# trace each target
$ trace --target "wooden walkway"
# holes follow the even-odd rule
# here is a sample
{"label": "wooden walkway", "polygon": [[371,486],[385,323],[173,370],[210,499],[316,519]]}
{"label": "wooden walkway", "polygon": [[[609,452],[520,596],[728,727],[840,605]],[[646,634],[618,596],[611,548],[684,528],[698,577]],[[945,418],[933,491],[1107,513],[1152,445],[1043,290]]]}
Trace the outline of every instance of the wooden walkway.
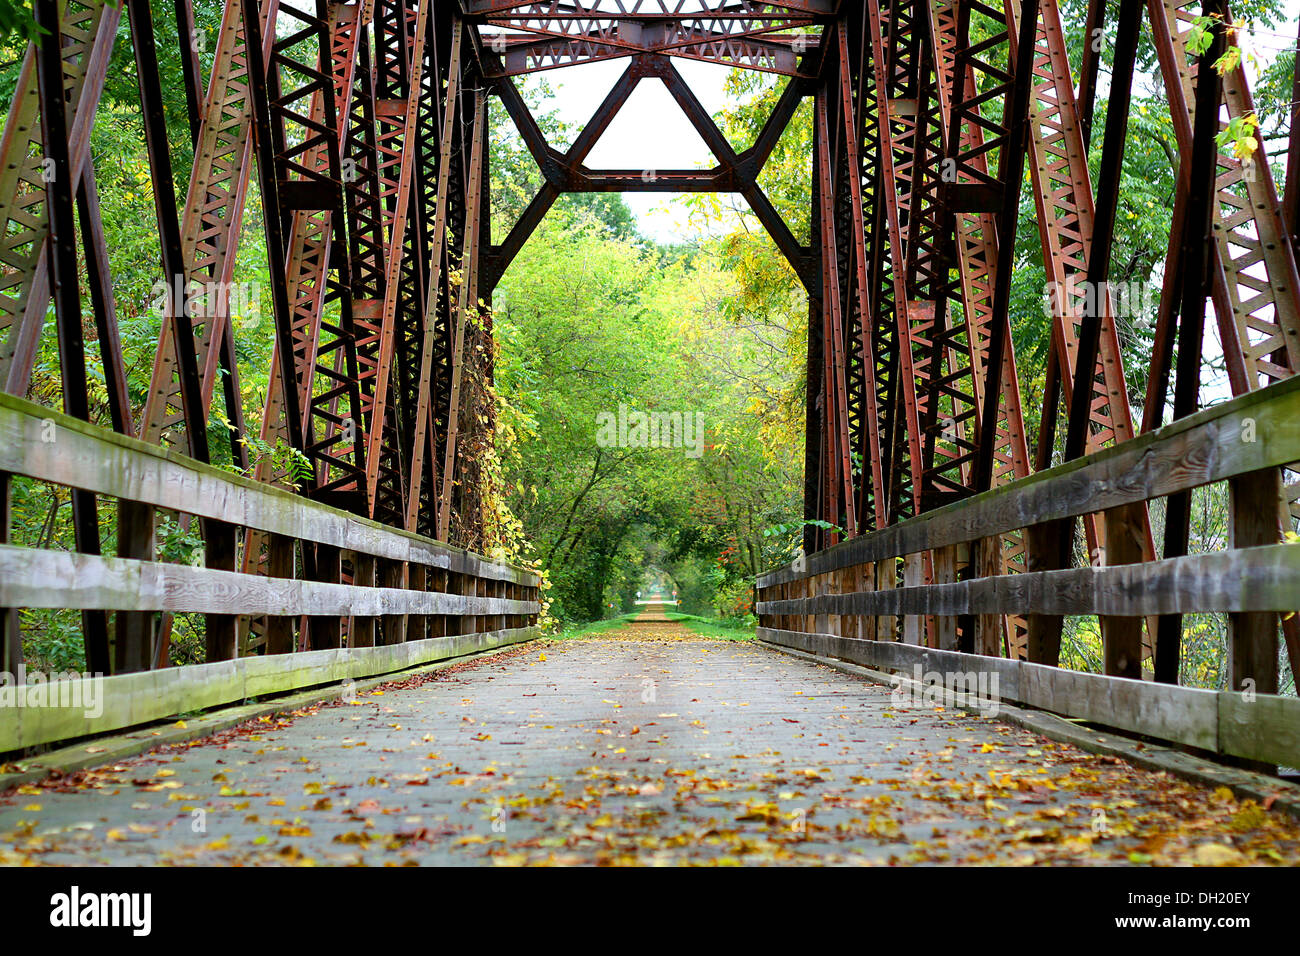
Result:
{"label": "wooden walkway", "polygon": [[462,864],[1081,863],[1293,863],[1300,858],[1300,829],[1285,817],[1110,758],[1096,757],[987,718],[927,706],[897,707],[884,687],[747,642],[703,639],[670,622],[646,620],[597,638],[535,644],[333,704],[252,725],[53,783],[0,795],[0,863],[96,864]]}

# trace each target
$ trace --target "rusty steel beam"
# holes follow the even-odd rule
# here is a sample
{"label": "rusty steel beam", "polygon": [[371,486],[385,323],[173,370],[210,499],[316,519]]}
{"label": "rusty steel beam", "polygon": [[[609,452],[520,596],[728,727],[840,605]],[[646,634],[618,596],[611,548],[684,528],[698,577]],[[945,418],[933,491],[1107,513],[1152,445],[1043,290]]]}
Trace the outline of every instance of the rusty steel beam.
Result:
{"label": "rusty steel beam", "polygon": [[[380,159],[379,175],[383,194],[387,229],[386,257],[384,262],[384,297],[379,312],[378,356],[374,374],[373,421],[367,438],[366,469],[371,512],[399,524],[405,515],[405,469],[400,462],[388,457],[388,482],[383,489],[384,501],[380,501],[380,471],[390,450],[401,446],[390,413],[396,410],[390,406],[399,290],[407,229],[411,211],[411,191],[417,150],[413,148],[419,112],[420,80],[425,66],[425,49],[430,0],[420,0],[408,31],[403,7],[400,20],[390,15],[377,43],[377,148]],[[405,92],[405,98],[382,96],[391,93]]]}
{"label": "rusty steel beam", "polygon": [[[345,147],[358,53],[374,5],[367,0],[352,6],[328,5],[322,17],[285,6],[281,11],[281,23],[295,19],[303,28],[274,44],[270,66],[278,93],[271,104],[271,119],[295,144],[275,157],[278,187],[291,197],[290,225],[283,254],[285,283],[291,310],[292,352],[304,451],[313,466],[313,496],[364,514],[366,510],[363,443],[347,437],[356,434],[360,411],[349,259],[332,251],[345,245],[342,153]],[[260,436],[270,447],[287,438],[282,377],[271,374]],[[283,480],[286,476],[273,473],[270,460],[261,460],[256,475],[261,480]],[[326,321],[326,304],[336,302],[340,318]],[[281,345],[276,340],[271,369],[279,367]]]}
{"label": "rusty steel beam", "polygon": [[[858,533],[857,498],[854,487],[848,410],[847,361],[844,349],[843,307],[835,225],[835,166],[832,161],[831,130],[827,100],[836,90],[819,91],[815,107],[819,212],[818,221],[823,274],[822,297],[822,316],[827,368],[824,374],[827,417],[834,427],[825,429],[828,437],[827,447],[835,449],[826,462],[833,502],[840,500],[841,492],[844,509],[843,525],[849,538]],[[839,507],[832,509],[832,523],[840,525]]]}
{"label": "rusty steel beam", "polygon": [[[1214,250],[1211,266],[1211,295],[1231,390],[1235,396],[1287,378],[1300,371],[1300,273],[1297,269],[1294,207],[1300,194],[1288,175],[1286,204],[1279,202],[1263,142],[1248,162],[1223,152],[1218,153],[1215,183],[1216,201],[1212,206]],[[1162,4],[1148,0],[1153,37],[1181,155],[1191,153],[1193,136],[1191,59],[1185,43],[1197,10],[1193,0]],[[1241,62],[1225,73],[1218,104],[1230,121],[1253,115],[1254,102]],[[1286,488],[1279,518],[1279,533],[1294,530],[1300,521],[1300,496],[1294,483]],[[1300,680],[1300,617],[1284,617],[1282,624],[1293,672]],[[1287,159],[1288,173],[1296,169],[1296,149],[1291,149]],[[1231,24],[1231,14],[1225,4],[1222,18]],[[1180,194],[1188,189],[1180,175]],[[1292,125],[1292,145],[1297,135]]]}
{"label": "rusty steel beam", "polygon": [[1079,84],[1076,97],[1082,139],[1086,149],[1090,145],[1094,110],[1101,59],[1101,51],[1106,42],[1105,28],[1106,0],[1089,0],[1085,23],[1083,49],[1079,74]]}
{"label": "rusty steel beam", "polygon": [[[1057,0],[1040,0],[1033,50],[1033,72],[1028,156],[1053,319],[1053,339],[1049,383],[1040,423],[1038,463],[1049,463],[1056,422],[1056,395],[1063,395],[1066,409],[1079,409],[1088,416],[1087,451],[1132,438],[1134,433],[1110,289],[1096,295],[1100,318],[1097,364],[1088,392],[1074,396],[1078,326],[1088,294],[1086,271],[1094,224],[1093,196]],[[1029,622],[1029,660],[1040,663],[1057,663],[1062,622],[1059,617],[1032,615]],[[1030,571],[1053,569],[1064,552],[1064,528],[1054,526],[1030,530],[1027,560]],[[1083,521],[1089,554],[1098,561],[1106,554],[1104,524],[1093,515]],[[1144,560],[1153,559],[1155,551],[1145,506],[1137,506],[1138,539]],[[1150,654],[1154,639],[1154,619],[1145,638],[1145,652]]]}
{"label": "rusty steel beam", "polygon": [[[410,459],[411,463],[406,501],[405,528],[415,531],[421,496],[421,488],[425,481],[424,467],[426,455],[433,459],[429,433],[432,425],[432,391],[434,375],[434,335],[444,263],[449,261],[447,253],[448,232],[447,228],[449,189],[438,189],[432,240],[432,270],[429,278],[423,325],[424,332],[417,389],[418,395]],[[446,184],[450,181],[455,128],[459,113],[463,29],[459,17],[453,17],[450,60],[439,141],[437,183]],[[481,166],[477,171],[472,165],[469,184],[471,209],[477,208],[474,188],[477,184],[475,178],[482,175]],[[461,323],[457,323],[457,358],[463,338]],[[437,528],[445,536],[446,527],[440,512]],[[478,264],[472,257],[467,267],[476,271]],[[453,408],[459,394],[453,385]],[[462,275],[462,280],[468,287],[471,278]],[[436,470],[428,478],[436,484]],[[449,421],[448,428],[454,430],[455,424]],[[467,265],[462,258],[462,271]],[[477,115],[474,123],[482,122]]]}
{"label": "rusty steel beam", "polygon": [[[1199,408],[1206,302],[1211,286],[1211,267],[1214,245],[1211,233],[1214,216],[1212,201],[1218,170],[1216,135],[1219,131],[1218,108],[1221,96],[1221,79],[1215,64],[1227,47],[1227,33],[1224,24],[1215,24],[1210,46],[1198,59],[1194,92],[1195,116],[1192,149],[1187,162],[1188,197],[1181,224],[1178,254],[1181,292],[1177,333],[1178,350],[1173,413],[1175,419],[1191,415]],[[1156,679],[1166,683],[1177,683],[1181,658],[1182,614],[1161,615],[1157,627]],[[1191,494],[1184,491],[1167,497],[1163,558],[1186,555],[1188,549],[1191,513]],[[1222,17],[1226,9],[1219,0],[1206,0],[1204,15]],[[1130,5],[1141,0],[1127,0]]]}
{"label": "rusty steel beam", "polygon": [[[0,390],[23,396],[28,388],[40,334],[50,300],[48,264],[49,213],[46,204],[47,151],[42,137],[37,84],[37,46],[29,44],[21,65],[0,145]],[[59,25],[68,116],[67,125],[71,175],[80,177],[88,157],[89,140],[121,14],[120,8],[108,2],[69,0],[63,8]]]}
{"label": "rusty steel beam", "polygon": [[[865,59],[865,24],[856,28],[859,42],[855,50],[850,44],[851,27],[847,16],[837,25],[839,90],[844,149],[844,181],[848,195],[840,194],[837,211],[846,216],[849,269],[845,272],[851,288],[845,290],[850,342],[861,377],[859,403],[853,422],[857,432],[853,445],[865,463],[858,493],[858,533],[884,528],[889,520],[881,443],[879,350],[873,312],[868,231],[864,206],[869,191],[873,201],[877,194],[878,139],[874,128],[874,102],[867,89],[872,82]],[[854,76],[861,84],[855,94]]]}
{"label": "rusty steel beam", "polygon": [[[633,52],[644,51],[666,52],[680,45],[698,42],[699,37],[742,39],[786,30],[816,27],[818,20],[809,16],[721,17],[681,17],[668,20],[579,19],[572,17],[495,16],[485,18],[484,23],[498,30],[491,34],[478,33],[485,44],[499,54],[526,38],[520,34],[565,40],[576,39],[592,41]],[[807,48],[813,45],[806,36],[799,40],[791,38],[793,46]]]}
{"label": "rusty steel beam", "polygon": [[692,26],[676,21],[654,27],[648,24],[617,24],[566,37],[523,35],[499,33],[487,36],[484,41],[501,59],[500,76],[512,76],[637,55],[674,56],[789,76],[807,76],[799,67],[801,56],[820,41],[817,35],[767,35],[769,29],[737,32],[715,29],[707,25]]}
{"label": "rusty steel beam", "polygon": [[[63,45],[57,0],[37,0],[35,6],[36,22],[44,33],[37,48],[37,72],[42,133],[50,175],[46,184],[50,282],[53,294],[64,412],[78,419],[89,422],[90,415],[80,297],[77,274],[77,251],[74,218],[74,177],[68,141],[68,130],[64,99]],[[106,675],[111,669],[107,613],[101,610],[81,611],[82,632],[87,671]],[[100,554],[100,538],[96,494],[74,487],[71,491],[75,545],[80,553]]]}
{"label": "rusty steel beam", "polygon": [[440,491],[438,497],[438,537],[445,539],[449,531],[456,462],[466,333],[468,323],[479,320],[478,291],[478,257],[482,218],[479,214],[483,198],[482,181],[485,160],[487,101],[486,93],[481,91],[475,95],[473,125],[466,190],[465,230],[460,264],[463,274],[454,317],[454,337],[450,402]]}
{"label": "rusty steel beam", "polygon": [[[228,354],[229,298],[251,169],[249,77],[242,2],[227,3],[219,30],[212,71],[195,150],[195,161],[184,206],[181,235],[186,270],[182,284],[187,302],[201,307],[195,346],[201,377],[201,402],[205,422],[221,364],[221,354]],[[169,322],[162,325],[139,431],[142,438],[153,443],[184,425],[181,404],[180,358]],[[264,41],[264,55],[269,56],[278,0],[265,0],[259,5],[258,22]],[[237,402],[225,412],[235,428],[234,439],[243,437],[242,405]]]}
{"label": "rusty steel beam", "polygon": [[183,83],[186,95],[187,117],[189,124],[192,145],[197,145],[200,136],[203,100],[202,83],[202,70],[198,55],[199,34],[196,29],[190,0],[174,0],[174,8],[181,59]]}
{"label": "rusty steel beam", "polygon": [[[281,198],[283,183],[278,174],[277,149],[284,136],[276,137],[272,119],[268,64],[263,53],[263,41],[256,0],[242,0],[246,34],[249,40],[246,49],[251,112],[263,209],[263,224],[271,274],[277,277],[285,268],[285,213]],[[304,443],[300,392],[296,386],[297,374],[293,359],[293,327],[288,288],[282,283],[272,280],[271,287],[277,348],[276,353],[278,368],[274,370],[280,379],[286,435],[290,449],[301,451]]]}
{"label": "rusty steel beam", "polygon": [[785,17],[794,14],[827,17],[837,14],[840,0],[704,0],[691,4],[693,9],[684,12],[680,0],[592,0],[523,0],[460,0],[461,12],[469,17],[488,17],[508,14],[513,17],[530,19],[547,18],[611,19],[632,18],[639,20],[679,20],[685,18],[733,18],[750,19],[763,16]]}
{"label": "rusty steel beam", "polygon": [[912,344],[914,304],[910,299],[902,253],[913,190],[914,168],[912,138],[915,126],[915,101],[917,40],[908,2],[868,0],[867,21],[870,29],[881,165],[879,204],[885,208],[884,224],[889,243],[877,247],[881,291],[890,295],[897,352],[892,426],[888,428],[890,453],[887,475],[891,522],[919,512],[921,448],[920,419],[916,393],[917,375]]}

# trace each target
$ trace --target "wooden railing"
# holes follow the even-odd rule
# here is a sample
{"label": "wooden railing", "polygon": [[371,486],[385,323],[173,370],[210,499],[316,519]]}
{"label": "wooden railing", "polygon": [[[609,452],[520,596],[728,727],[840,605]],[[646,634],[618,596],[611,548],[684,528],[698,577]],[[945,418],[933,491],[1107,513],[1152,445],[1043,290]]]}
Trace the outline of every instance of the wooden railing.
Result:
{"label": "wooden railing", "polygon": [[[1300,544],[1280,543],[1283,502],[1279,468],[1300,460],[1300,377],[1209,408],[1151,433],[808,556],[757,578],[757,601],[761,640],[888,671],[996,672],[1000,698],[1194,747],[1273,764],[1300,767],[1300,699],[1278,696],[1279,617],[1300,609]],[[1124,545],[1128,506],[1222,480],[1229,484],[1229,550],[1140,563]],[[1143,616],[1219,611],[1228,614],[1228,690],[1212,691],[1141,680]],[[1083,569],[1034,570],[1034,544],[1048,544],[1060,521],[1100,512],[1109,537],[1109,560]],[[1059,642],[1034,638],[1051,615],[1099,615],[1107,674],[1093,675],[1059,667]],[[1030,571],[1008,574],[998,560],[1001,535],[1022,531],[1030,545]],[[1026,615],[1031,632],[1026,661],[1007,658],[1005,615]],[[1291,668],[1300,667],[1300,648],[1291,647]]]}
{"label": "wooden railing", "polygon": [[[538,579],[533,573],[388,527],[0,393],[0,471],[117,499],[120,521],[117,556],[28,548],[0,542],[0,614],[3,618],[6,682],[12,682],[22,659],[15,608],[73,609],[112,620],[102,647],[87,646],[89,693],[104,705],[94,716],[81,706],[0,706],[0,754],[122,728],[227,703],[358,677],[375,675],[531,639],[537,635]],[[155,560],[154,519],[158,511],[190,517],[203,525],[207,556],[200,567]],[[205,614],[206,663],[171,668],[158,656],[160,614]],[[266,574],[238,573],[240,541],[264,541]],[[256,656],[237,656],[237,635],[250,618],[262,622],[266,640]],[[75,680],[60,685],[60,701],[85,699]]]}

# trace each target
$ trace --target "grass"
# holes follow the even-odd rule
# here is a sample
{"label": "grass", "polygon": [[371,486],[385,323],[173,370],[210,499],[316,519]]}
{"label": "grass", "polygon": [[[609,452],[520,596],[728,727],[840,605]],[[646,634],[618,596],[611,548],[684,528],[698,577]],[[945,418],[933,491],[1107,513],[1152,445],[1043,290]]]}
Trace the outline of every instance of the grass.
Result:
{"label": "grass", "polygon": [[[707,638],[729,640],[754,640],[756,628],[723,623],[717,619],[675,612],[664,612],[667,620],[680,624],[689,631]],[[581,624],[568,625],[550,639],[565,640],[586,638],[612,631],[631,623],[641,612],[637,611],[605,620]]]}
{"label": "grass", "polygon": [[754,627],[730,624],[711,618],[674,612],[665,612],[665,617],[669,620],[683,624],[688,629],[706,637],[727,640],[754,640],[756,631]]}
{"label": "grass", "polygon": [[583,638],[613,630],[626,624],[636,617],[636,612],[609,619],[582,624],[575,624],[567,625],[557,634],[550,639],[561,640]]}

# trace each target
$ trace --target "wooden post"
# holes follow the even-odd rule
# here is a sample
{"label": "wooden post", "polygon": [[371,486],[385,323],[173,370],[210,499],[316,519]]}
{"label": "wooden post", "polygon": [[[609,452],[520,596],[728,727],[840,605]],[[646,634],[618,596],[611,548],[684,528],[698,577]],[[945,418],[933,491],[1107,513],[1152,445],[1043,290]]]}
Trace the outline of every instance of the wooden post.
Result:
{"label": "wooden post", "polygon": [[[896,588],[896,559],[892,557],[887,557],[875,563],[876,590],[887,590]],[[893,615],[878,615],[876,619],[876,640],[884,642],[892,642],[897,640],[896,628],[898,619]]]}
{"label": "wooden post", "polygon": [[[403,562],[389,559],[378,559],[378,570],[379,586],[384,588],[401,589],[405,587],[405,566]],[[386,615],[381,619],[382,643],[386,645],[402,643],[406,641],[407,616],[400,615]]]}
{"label": "wooden post", "polygon": [[[205,535],[205,563],[208,568],[230,571],[235,571],[236,547],[235,525],[215,520],[205,520],[203,524]],[[237,615],[208,613],[205,618],[206,661],[211,662],[229,660],[236,658],[237,628]]]}
{"label": "wooden post", "polygon": [[[12,675],[17,675],[24,658],[21,641],[21,633],[18,608],[0,608],[0,669]],[[10,485],[12,476],[6,472],[0,472],[0,543],[9,543],[11,530]]]}
{"label": "wooden post", "polygon": [[[800,583],[801,587],[801,597],[805,598],[812,598],[816,592],[814,576],[807,576],[802,579]],[[816,619],[815,615],[809,614],[805,614],[802,618],[799,630],[804,633],[816,633]]]}
{"label": "wooden post", "polygon": [[[271,534],[267,536],[268,567],[268,577],[290,579],[294,578],[294,561],[295,543],[293,539],[282,535]],[[267,616],[265,623],[266,654],[291,653],[295,648],[294,616]]]}
{"label": "wooden post", "polygon": [[[433,568],[428,571],[430,576],[429,585],[429,590],[443,593],[447,592],[447,572],[443,569]],[[447,635],[446,615],[434,615],[429,617],[429,637],[441,637]]]}
{"label": "wooden post", "polygon": [[[920,553],[911,553],[904,556],[904,586],[908,588],[924,586],[924,555]],[[904,615],[902,642],[918,647],[923,643],[925,619],[924,615]]]}
{"label": "wooden post", "polygon": [[[951,545],[933,549],[934,584],[942,584],[957,582],[958,561],[957,546]],[[956,650],[958,645],[957,624],[957,617],[953,615],[936,615],[934,617],[937,647],[942,650]]]}
{"label": "wooden post", "polygon": [[[371,647],[375,645],[377,619],[369,616],[358,617],[351,617],[350,633],[350,647]],[[353,555],[354,584],[363,587],[375,587],[377,574],[376,559],[373,555],[358,553]]]}
{"label": "wooden post", "polygon": [[[837,589],[836,574],[832,571],[818,576],[817,595],[828,595],[835,594]],[[827,613],[817,614],[817,633],[829,634],[836,633],[834,620],[835,616]]]}
{"label": "wooden post", "polygon": [[[133,612],[119,611],[115,613],[114,672],[121,673],[148,670],[152,661],[155,637],[155,616],[153,612]],[[118,499],[117,556],[148,561],[156,560],[153,507],[125,499]]]}
{"label": "wooden post", "polygon": [[[1248,688],[1259,694],[1276,694],[1278,689],[1278,616],[1272,612],[1229,613],[1229,650],[1230,656],[1228,690],[1238,692]],[[1266,469],[1242,475],[1229,481],[1230,497],[1230,534],[1232,548],[1244,548],[1277,543],[1279,536],[1278,518],[1282,499],[1281,475],[1277,469]]]}
{"label": "wooden post", "polygon": [[[493,589],[494,595],[499,599],[504,599],[507,595],[507,583],[501,580],[495,580],[493,583]],[[509,625],[509,618],[505,615],[498,614],[493,616],[493,630],[503,630]]]}
{"label": "wooden post", "polygon": [[[407,567],[408,588],[414,591],[427,592],[426,568],[421,564],[409,563]],[[417,641],[425,638],[427,615],[413,614],[408,616],[406,633],[404,639],[408,641]]]}
{"label": "wooden post", "polygon": [[[875,590],[875,562],[859,565],[855,570],[857,581],[856,589],[865,592],[871,592]],[[877,636],[876,619],[874,615],[862,614],[857,617],[857,623],[856,636],[861,639],[875,641]]]}
{"label": "wooden post", "polygon": [[[1000,614],[979,614],[976,619],[975,652],[982,655],[1000,657],[1003,653],[1003,643],[1006,630],[1006,618]],[[975,577],[979,578],[997,576],[1005,573],[1001,535],[988,536],[976,542]]]}
{"label": "wooden post", "polygon": [[[1028,629],[1026,659],[1030,663],[1059,666],[1062,634],[1062,619],[1057,615],[1027,614],[1026,619]],[[1054,540],[1055,535],[1067,528],[1073,529],[1073,525],[1066,522],[1057,521],[1029,526],[1024,530],[1026,570],[1032,572],[1059,569],[1058,549]]]}
{"label": "wooden post", "polygon": [[[463,584],[464,576],[457,572],[447,571],[445,591],[449,594],[463,594]],[[448,615],[444,618],[447,635],[459,635],[467,632],[464,627],[464,617],[457,615]]]}
{"label": "wooden post", "polygon": [[[341,644],[341,618],[332,616],[311,616],[308,625],[311,649],[316,650],[338,648]],[[340,583],[342,575],[341,551],[337,546],[318,544],[315,546],[316,562],[316,576],[319,581],[329,583]]]}
{"label": "wooden post", "polygon": [[[1142,678],[1142,618],[1130,616],[1103,616],[1099,618],[1104,650],[1104,674],[1138,679]],[[1139,520],[1141,515],[1129,506],[1107,510],[1104,514],[1106,547],[1103,565],[1118,565],[1140,563],[1143,559],[1142,543],[1146,530]]]}

